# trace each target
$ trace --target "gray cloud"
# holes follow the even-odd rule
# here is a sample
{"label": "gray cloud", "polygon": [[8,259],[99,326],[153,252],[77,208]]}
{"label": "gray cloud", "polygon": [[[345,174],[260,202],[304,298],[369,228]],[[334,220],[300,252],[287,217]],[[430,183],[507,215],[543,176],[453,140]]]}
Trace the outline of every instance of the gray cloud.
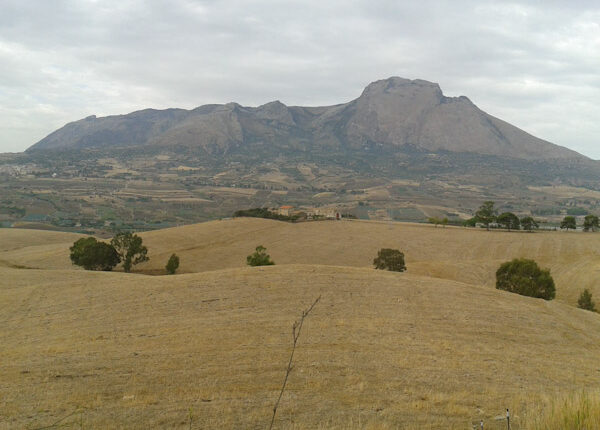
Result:
{"label": "gray cloud", "polygon": [[183,0],[160,1],[122,0],[118,1],[58,0],[53,2],[4,0],[0,17],[0,151],[21,151],[67,122],[92,114],[103,115],[125,113],[142,108],[195,107],[202,104],[235,101],[247,105],[259,105],[275,99],[294,105],[319,105],[339,103],[354,99],[369,82],[394,75],[438,82],[447,95],[466,95],[486,112],[508,121],[537,136],[574,149],[595,158],[600,158],[600,149],[595,146],[600,129],[600,8],[591,1],[524,1],[506,2],[462,0],[451,2],[425,0],[416,2],[230,0],[226,2]]}

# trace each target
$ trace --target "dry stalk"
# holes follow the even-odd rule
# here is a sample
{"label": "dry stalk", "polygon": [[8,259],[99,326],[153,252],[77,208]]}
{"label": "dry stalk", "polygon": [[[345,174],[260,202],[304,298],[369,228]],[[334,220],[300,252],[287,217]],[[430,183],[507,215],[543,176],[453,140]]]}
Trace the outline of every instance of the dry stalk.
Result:
{"label": "dry stalk", "polygon": [[302,315],[299,321],[295,321],[292,327],[293,340],[293,344],[291,354],[288,363],[284,380],[280,391],[279,396],[274,406],[272,418],[270,423],[269,430],[271,430],[273,426],[276,414],[278,407],[286,386],[288,378],[293,368],[292,364],[293,358],[304,320],[307,317],[314,307],[320,300],[321,296],[319,296],[312,304],[310,307],[302,312]]}

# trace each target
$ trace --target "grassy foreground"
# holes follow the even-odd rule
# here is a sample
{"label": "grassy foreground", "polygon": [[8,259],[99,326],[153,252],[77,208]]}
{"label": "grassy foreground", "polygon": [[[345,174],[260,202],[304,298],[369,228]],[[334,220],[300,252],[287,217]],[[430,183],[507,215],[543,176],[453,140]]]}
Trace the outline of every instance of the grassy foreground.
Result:
{"label": "grassy foreground", "polygon": [[540,411],[538,415],[532,413],[525,423],[525,428],[533,430],[571,430],[594,429],[600,429],[600,392],[597,391],[589,392],[582,391],[565,397],[549,399],[545,399],[546,406]]}
{"label": "grassy foreground", "polygon": [[[294,366],[275,423],[277,429],[428,429],[469,429],[483,420],[487,429],[505,429],[504,410],[510,407],[512,429],[597,428],[598,394],[571,395],[600,385],[600,315],[574,308],[567,299],[547,302],[495,290],[486,283],[488,269],[509,254],[539,255],[550,267],[562,267],[561,252],[545,246],[552,243],[594,265],[596,235],[570,234],[507,234],[416,226],[369,223],[314,223],[295,230],[282,223],[233,220],[144,234],[151,252],[178,252],[187,273],[173,276],[88,272],[71,267],[66,259],[74,236],[43,232],[0,232],[0,428],[34,429],[58,423],[65,428],[182,428],[240,428],[266,428],[282,382],[292,342],[292,324],[318,295],[322,298],[305,322],[294,360]],[[392,273],[369,269],[377,242],[407,250],[408,273]],[[243,268],[247,246],[261,236],[278,266]],[[465,263],[459,269],[450,270],[452,253]],[[218,270],[200,271],[213,259]],[[590,281],[595,271],[578,265]],[[315,253],[330,265],[312,263]],[[332,265],[343,258],[349,265]]]}

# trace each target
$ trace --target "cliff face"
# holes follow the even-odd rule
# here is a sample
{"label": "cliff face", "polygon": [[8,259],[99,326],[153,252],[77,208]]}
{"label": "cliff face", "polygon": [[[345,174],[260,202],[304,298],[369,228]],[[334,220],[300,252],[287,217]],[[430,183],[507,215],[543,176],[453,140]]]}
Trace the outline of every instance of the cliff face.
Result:
{"label": "cliff face", "polygon": [[411,80],[394,77],[369,84],[358,98],[348,103],[325,107],[288,107],[277,100],[258,107],[244,107],[234,103],[202,106],[192,110],[170,109],[160,111],[149,109],[128,114],[101,118],[91,117],[68,124],[30,147],[28,151],[41,150],[98,147],[117,147],[143,145],[202,149],[212,153],[233,153],[239,148],[251,149],[252,145],[283,147],[302,150],[313,148],[325,149],[330,148],[365,151],[375,146],[401,150],[406,146],[429,152],[465,152],[531,160],[570,159],[587,159],[580,154],[537,138],[482,111],[464,96],[455,98],[445,97],[437,84],[421,80]]}

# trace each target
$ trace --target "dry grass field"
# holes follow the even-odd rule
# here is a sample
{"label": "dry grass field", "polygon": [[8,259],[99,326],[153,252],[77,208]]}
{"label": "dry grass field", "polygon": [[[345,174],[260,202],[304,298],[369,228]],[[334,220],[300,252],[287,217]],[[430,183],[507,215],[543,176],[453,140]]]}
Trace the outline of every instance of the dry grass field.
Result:
{"label": "dry grass field", "polygon": [[[0,229],[0,428],[42,428],[58,422],[68,428],[191,428],[214,428],[267,428],[293,342],[291,324],[320,295],[321,299],[306,320],[294,359],[294,368],[277,415],[276,428],[469,429],[483,419],[488,430],[506,428],[506,422],[495,419],[511,408],[513,429],[545,427],[556,398],[572,396],[600,385],[600,315],[573,307],[582,288],[589,287],[597,300],[600,295],[597,285],[599,235],[576,233],[510,233],[392,223],[342,221],[292,224],[256,219],[235,219],[142,233],[151,261],[134,268],[137,274],[89,272],[71,267],[67,250],[78,235],[32,230]],[[549,267],[557,283],[557,300],[546,302],[493,289],[494,273],[500,262],[516,257],[530,257]],[[407,254],[407,273],[375,271],[370,265],[379,247],[399,248]],[[246,268],[245,257],[259,244],[266,246],[277,266]],[[181,274],[160,277],[168,256],[175,251],[181,258]]]}
{"label": "dry grass field", "polygon": [[150,250],[151,260],[136,269],[148,273],[164,273],[164,266],[172,252],[177,253],[181,259],[180,273],[200,272],[245,266],[245,258],[258,245],[263,245],[277,264],[314,264],[361,267],[370,267],[378,249],[386,247],[401,249],[405,254],[409,273],[436,278],[449,279],[475,285],[495,286],[495,270],[501,263],[516,257],[532,258],[550,270],[557,284],[557,299],[575,306],[582,289],[588,288],[595,297],[600,297],[600,234],[573,232],[538,232],[534,233],[497,231],[448,227],[444,228],[421,224],[354,221],[304,223],[292,224],[261,219],[242,218],[234,220],[217,221],[143,233],[142,235]]}

